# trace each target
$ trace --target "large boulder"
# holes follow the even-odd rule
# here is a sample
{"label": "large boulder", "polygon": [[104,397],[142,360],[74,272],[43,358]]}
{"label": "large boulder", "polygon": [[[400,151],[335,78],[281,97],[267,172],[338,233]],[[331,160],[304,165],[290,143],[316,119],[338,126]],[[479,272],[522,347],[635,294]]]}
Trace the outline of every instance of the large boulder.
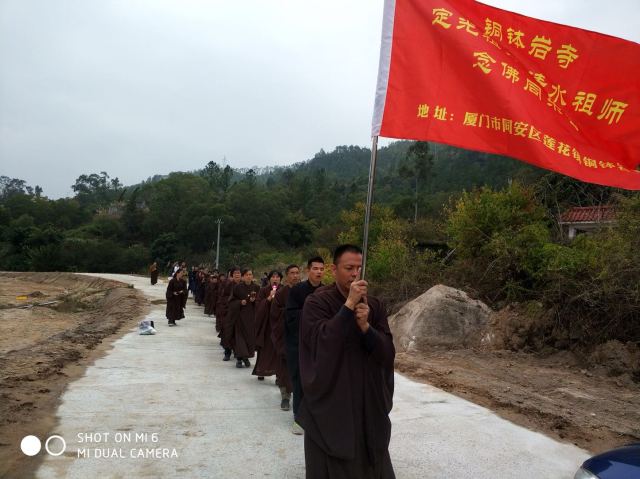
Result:
{"label": "large boulder", "polygon": [[490,308],[480,301],[471,299],[465,292],[443,285],[436,285],[414,300],[406,304],[394,315],[389,318],[389,322],[394,338],[395,347],[397,351],[427,351],[436,348],[458,349],[479,346],[485,338],[489,316],[491,312]]}

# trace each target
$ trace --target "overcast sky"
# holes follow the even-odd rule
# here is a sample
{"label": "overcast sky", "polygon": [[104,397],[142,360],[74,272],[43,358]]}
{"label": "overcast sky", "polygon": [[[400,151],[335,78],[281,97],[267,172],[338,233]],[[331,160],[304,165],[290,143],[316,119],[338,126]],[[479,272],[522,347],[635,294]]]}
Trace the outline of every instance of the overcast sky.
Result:
{"label": "overcast sky", "polygon": [[[321,147],[328,151],[343,143],[368,146],[378,61],[383,0],[0,0],[0,175],[25,179],[32,187],[39,183],[50,198],[72,195],[71,186],[80,174],[104,171],[130,185],[153,175],[201,168],[210,160],[236,167],[285,165],[311,158]],[[640,0],[486,0],[488,4],[533,16],[640,41]]]}

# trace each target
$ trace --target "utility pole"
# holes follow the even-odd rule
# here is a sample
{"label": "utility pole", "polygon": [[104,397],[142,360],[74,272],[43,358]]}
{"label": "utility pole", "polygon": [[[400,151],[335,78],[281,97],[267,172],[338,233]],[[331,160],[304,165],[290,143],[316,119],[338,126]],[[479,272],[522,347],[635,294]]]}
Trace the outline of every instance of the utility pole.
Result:
{"label": "utility pole", "polygon": [[217,218],[216,222],[218,226],[217,231],[216,254],[215,267],[217,271],[219,268],[219,261],[220,241],[220,230],[222,222],[221,218]]}

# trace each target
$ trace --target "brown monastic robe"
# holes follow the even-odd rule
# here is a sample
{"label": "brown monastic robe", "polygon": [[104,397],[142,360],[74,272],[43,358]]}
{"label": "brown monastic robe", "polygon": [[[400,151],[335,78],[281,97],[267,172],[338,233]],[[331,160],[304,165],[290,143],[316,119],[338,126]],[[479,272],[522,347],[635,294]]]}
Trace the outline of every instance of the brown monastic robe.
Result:
{"label": "brown monastic robe", "polygon": [[215,313],[216,302],[218,293],[218,283],[209,280],[206,284],[204,300],[205,307],[204,310],[204,314],[211,315]]}
{"label": "brown monastic robe", "polygon": [[275,374],[278,360],[274,345],[271,338],[270,311],[273,301],[268,299],[272,291],[273,287],[269,285],[260,289],[256,302],[255,322],[256,338],[255,343],[257,352],[257,360],[252,374],[261,377],[271,376]]}
{"label": "brown monastic robe", "polygon": [[[186,307],[186,305],[188,297],[188,283],[185,277],[183,275],[183,277],[180,281],[183,293],[182,296],[182,302],[181,304],[183,311]],[[182,318],[184,318],[184,311],[182,314]]]}
{"label": "brown monastic robe", "polygon": [[150,267],[150,279],[151,285],[155,285],[157,283],[158,279],[158,275],[159,273],[156,265],[155,264]]}
{"label": "brown monastic robe", "polygon": [[358,329],[353,311],[344,306],[345,298],[335,284],[319,289],[306,299],[300,323],[300,374],[304,395],[297,418],[305,431],[305,459],[307,479],[325,478],[340,479],[364,478],[387,479],[395,477],[388,450],[391,430],[391,424],[388,416],[391,410],[394,386],[393,367],[395,352],[385,310],[381,302],[370,295],[367,299],[370,310],[369,321],[370,327],[365,335]]}
{"label": "brown monastic robe", "polygon": [[226,279],[218,282],[218,291],[216,303],[215,307],[216,325],[216,330],[220,333],[218,337],[222,338],[223,321],[228,312],[228,299],[230,294],[229,285],[229,280]]}
{"label": "brown monastic robe", "polygon": [[223,310],[225,311],[222,322],[221,339],[223,348],[233,350],[235,341],[235,319],[231,313],[230,308],[230,301],[233,289],[236,283],[231,280],[228,280],[223,291],[223,297],[219,299],[224,302]]}
{"label": "brown monastic robe", "polygon": [[276,366],[276,383],[278,386],[285,387],[287,393],[291,393],[293,389],[286,362],[286,347],[284,333],[285,311],[287,299],[290,289],[290,285],[283,285],[277,292],[272,302],[270,310],[270,318],[271,338],[275,351],[277,359]]}
{"label": "brown monastic robe", "polygon": [[[252,358],[255,353],[255,303],[249,300],[253,292],[256,298],[260,288],[254,283],[247,285],[242,281],[234,286],[229,303],[229,315],[232,319],[234,332],[234,350],[236,358],[241,359],[245,359]],[[246,300],[246,305],[241,304],[241,300]]]}
{"label": "brown monastic robe", "polygon": [[[166,316],[170,323],[185,317],[184,316],[182,303],[184,295],[183,286],[181,281],[174,277],[169,281],[166,292],[166,298],[167,302],[166,311]],[[173,294],[175,293],[181,293],[179,294]]]}

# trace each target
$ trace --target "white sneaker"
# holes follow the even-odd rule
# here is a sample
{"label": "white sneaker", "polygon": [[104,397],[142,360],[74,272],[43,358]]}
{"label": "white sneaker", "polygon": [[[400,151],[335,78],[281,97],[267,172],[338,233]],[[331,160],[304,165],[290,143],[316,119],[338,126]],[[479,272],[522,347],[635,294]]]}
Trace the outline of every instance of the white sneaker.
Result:
{"label": "white sneaker", "polygon": [[302,435],[304,434],[304,430],[302,428],[298,423],[294,421],[292,426],[291,431],[294,435]]}

